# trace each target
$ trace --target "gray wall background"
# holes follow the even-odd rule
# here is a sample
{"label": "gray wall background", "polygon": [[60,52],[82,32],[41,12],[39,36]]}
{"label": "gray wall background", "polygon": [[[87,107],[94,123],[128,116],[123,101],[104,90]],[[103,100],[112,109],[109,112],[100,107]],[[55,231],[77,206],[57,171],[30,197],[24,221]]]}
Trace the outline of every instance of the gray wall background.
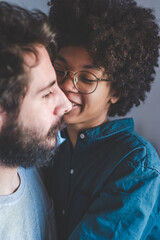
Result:
{"label": "gray wall background", "polygon": [[[154,146],[160,155],[160,67],[156,69],[156,74],[155,81],[152,86],[151,92],[149,93],[147,98],[144,104],[142,104],[137,108],[133,108],[131,112],[126,116],[129,117],[133,117],[135,122],[135,127],[136,131],[150,141]],[[26,8],[30,9],[37,8],[45,12],[46,13],[48,13],[48,8],[47,4],[48,0],[4,0],[11,3],[14,3]],[[139,5],[152,8],[154,10],[157,20],[160,26],[160,1],[158,0],[136,0]],[[159,60],[159,65],[160,63],[160,58]]]}

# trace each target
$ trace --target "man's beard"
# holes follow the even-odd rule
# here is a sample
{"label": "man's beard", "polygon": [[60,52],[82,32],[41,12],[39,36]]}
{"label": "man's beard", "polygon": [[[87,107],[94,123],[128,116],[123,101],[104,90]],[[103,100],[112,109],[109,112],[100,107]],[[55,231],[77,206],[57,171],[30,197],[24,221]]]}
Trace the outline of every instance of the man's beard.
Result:
{"label": "man's beard", "polygon": [[49,165],[53,160],[54,155],[57,147],[57,141],[58,131],[62,125],[62,121],[55,125],[50,128],[46,136],[42,136],[38,133],[32,130],[30,130],[19,125],[17,121],[13,121],[9,120],[2,129],[0,133],[0,164],[4,166],[11,167],[19,167],[17,166],[28,167],[36,166],[40,167]]}

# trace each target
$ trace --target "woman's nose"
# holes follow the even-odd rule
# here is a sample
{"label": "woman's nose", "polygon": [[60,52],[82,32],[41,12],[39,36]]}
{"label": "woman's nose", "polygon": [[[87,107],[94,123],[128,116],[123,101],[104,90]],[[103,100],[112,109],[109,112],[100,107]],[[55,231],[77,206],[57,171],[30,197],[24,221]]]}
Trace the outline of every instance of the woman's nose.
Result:
{"label": "woman's nose", "polygon": [[76,92],[78,92],[74,84],[74,73],[72,72],[68,72],[65,77],[62,83],[59,84],[60,88],[65,92],[70,91],[78,93]]}

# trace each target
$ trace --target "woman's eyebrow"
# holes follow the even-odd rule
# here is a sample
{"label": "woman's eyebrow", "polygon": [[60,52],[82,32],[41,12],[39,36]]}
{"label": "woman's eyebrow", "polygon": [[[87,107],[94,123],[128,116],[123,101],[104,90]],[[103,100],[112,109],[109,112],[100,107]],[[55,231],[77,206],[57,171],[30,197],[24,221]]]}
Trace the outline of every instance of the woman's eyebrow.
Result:
{"label": "woman's eyebrow", "polygon": [[57,57],[56,55],[56,60],[59,60],[65,63],[67,63],[67,60],[66,62],[65,58],[62,57],[58,55]]}
{"label": "woman's eyebrow", "polygon": [[[102,69],[96,65],[83,65],[80,67],[88,69],[92,69],[100,71],[102,71]],[[64,63],[67,63],[67,60],[61,56],[58,55],[56,58],[56,60],[59,60]]]}
{"label": "woman's eyebrow", "polygon": [[96,70],[101,71],[103,70],[99,67],[95,65],[84,65],[83,68]]}

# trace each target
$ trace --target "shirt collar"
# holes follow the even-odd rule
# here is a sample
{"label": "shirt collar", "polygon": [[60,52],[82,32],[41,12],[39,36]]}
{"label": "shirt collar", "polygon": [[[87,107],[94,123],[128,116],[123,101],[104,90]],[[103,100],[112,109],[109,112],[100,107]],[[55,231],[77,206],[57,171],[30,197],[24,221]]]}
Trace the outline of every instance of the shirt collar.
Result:
{"label": "shirt collar", "polygon": [[[86,130],[83,130],[79,132],[79,135],[84,134],[85,136],[86,137],[90,139],[100,139],[104,138],[109,137],[116,134],[120,132],[127,131],[133,131],[134,129],[134,123],[132,118],[126,118],[122,119],[114,120],[103,123],[103,124],[96,127],[91,128]],[[66,128],[61,131],[61,136],[64,138],[68,138],[68,136]]]}

